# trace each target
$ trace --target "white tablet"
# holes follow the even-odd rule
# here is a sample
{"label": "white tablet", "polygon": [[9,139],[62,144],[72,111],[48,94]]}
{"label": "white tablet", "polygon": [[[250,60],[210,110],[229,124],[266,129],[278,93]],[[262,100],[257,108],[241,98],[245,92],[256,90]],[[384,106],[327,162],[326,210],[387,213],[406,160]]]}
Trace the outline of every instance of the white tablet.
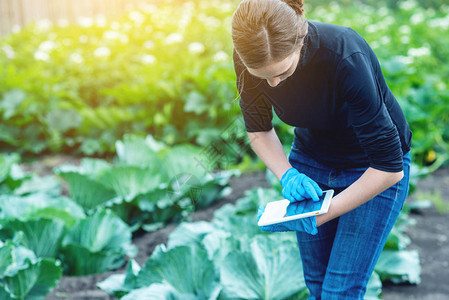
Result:
{"label": "white tablet", "polygon": [[334,191],[335,190],[325,190],[320,198],[320,202],[322,203],[321,208],[318,210],[290,216],[287,215],[287,207],[291,202],[287,199],[279,200],[270,202],[266,205],[265,210],[258,222],[258,226],[263,226],[275,224],[293,220],[303,218],[324,214],[328,211]]}

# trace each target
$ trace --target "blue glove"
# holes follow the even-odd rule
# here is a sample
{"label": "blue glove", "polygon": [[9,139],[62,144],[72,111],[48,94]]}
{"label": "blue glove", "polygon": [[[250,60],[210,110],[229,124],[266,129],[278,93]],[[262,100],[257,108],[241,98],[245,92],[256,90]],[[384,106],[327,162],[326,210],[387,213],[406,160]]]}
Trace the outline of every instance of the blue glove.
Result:
{"label": "blue glove", "polygon": [[[290,231],[300,231],[308,233],[315,236],[318,232],[316,225],[316,220],[315,215],[311,217],[303,218],[286,222],[264,226],[260,226],[263,231],[277,232]],[[307,212],[316,211],[320,209],[323,201],[313,201],[309,199],[304,201],[290,203],[287,207],[287,215],[289,216]],[[259,220],[265,209],[263,206],[259,206],[257,214],[257,219]]]}
{"label": "blue glove", "polygon": [[282,193],[283,197],[291,202],[300,201],[306,199],[311,198],[315,201],[319,201],[319,197],[324,193],[317,183],[307,176],[301,173],[294,168],[289,168],[283,175],[280,181],[283,188]]}

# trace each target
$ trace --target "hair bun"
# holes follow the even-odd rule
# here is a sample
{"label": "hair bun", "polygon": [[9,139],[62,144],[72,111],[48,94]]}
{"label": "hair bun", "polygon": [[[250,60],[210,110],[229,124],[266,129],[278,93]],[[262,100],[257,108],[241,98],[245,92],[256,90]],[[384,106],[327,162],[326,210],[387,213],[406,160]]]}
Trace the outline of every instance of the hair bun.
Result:
{"label": "hair bun", "polygon": [[290,6],[297,14],[301,16],[304,14],[304,10],[303,8],[304,4],[303,0],[281,0]]}

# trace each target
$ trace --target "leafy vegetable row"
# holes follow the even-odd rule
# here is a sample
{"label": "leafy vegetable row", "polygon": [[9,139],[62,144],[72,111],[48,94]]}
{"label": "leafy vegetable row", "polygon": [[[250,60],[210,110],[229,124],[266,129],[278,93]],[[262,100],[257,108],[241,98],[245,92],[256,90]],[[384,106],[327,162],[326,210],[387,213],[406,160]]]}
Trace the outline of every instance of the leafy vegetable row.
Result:
{"label": "leafy vegetable row", "polygon": [[[215,212],[212,222],[181,223],[170,235],[167,244],[159,244],[143,267],[133,260],[128,263],[126,274],[114,274],[97,285],[101,289],[124,300],[139,299],[306,299],[308,294],[302,274],[302,266],[295,236],[292,232],[271,234],[261,231],[256,222],[257,207],[274,199],[282,197],[277,189],[266,189],[258,188],[249,191],[233,205],[227,204]],[[419,257],[416,250],[405,250],[410,241],[403,233],[409,221],[405,212],[400,217],[388,239],[387,245],[383,251],[370,281],[365,299],[380,299],[382,281],[389,280],[398,283],[403,282],[420,283],[420,270]]]}
{"label": "leafy vegetable row", "polygon": [[155,230],[170,221],[179,220],[195,209],[206,206],[229,191],[228,182],[231,176],[240,173],[235,171],[218,172],[205,177],[205,170],[196,162],[202,158],[200,149],[190,146],[171,148],[149,137],[145,138],[128,137],[117,143],[118,155],[113,162],[97,159],[83,159],[79,165],[63,165],[53,171],[66,180],[70,189],[70,198],[63,195],[60,182],[56,176],[39,176],[23,172],[19,165],[20,159],[18,154],[0,155],[0,299],[22,299],[26,296],[41,299],[55,286],[62,275],[84,275],[103,272],[118,268],[124,264],[126,257],[134,258],[138,249],[131,243],[132,233],[140,228],[147,230]]}

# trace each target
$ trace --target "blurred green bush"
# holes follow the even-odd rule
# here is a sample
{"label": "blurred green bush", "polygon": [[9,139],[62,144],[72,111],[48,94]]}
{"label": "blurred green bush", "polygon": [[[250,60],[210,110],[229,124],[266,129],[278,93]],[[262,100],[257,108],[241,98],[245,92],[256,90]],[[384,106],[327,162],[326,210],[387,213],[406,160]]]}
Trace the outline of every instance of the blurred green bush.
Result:
{"label": "blurred green bush", "polygon": [[[203,147],[220,142],[227,155],[241,158],[248,149],[245,133],[237,100],[230,33],[230,20],[239,1],[194,1],[184,2],[165,0],[138,11],[132,11],[119,20],[86,19],[79,25],[54,26],[45,22],[31,25],[0,40],[0,148],[27,153],[62,152],[85,155],[109,155],[114,152],[115,141],[130,133],[145,136],[149,134],[170,145],[189,142]],[[449,6],[443,0],[399,1],[395,0],[379,1],[367,0],[362,2],[341,0],[332,2],[322,1],[306,3],[306,17],[311,20],[333,23],[352,27],[368,41],[380,59],[387,82],[403,108],[414,134],[413,155],[419,165],[441,164],[448,160],[449,120],[449,89],[445,78],[449,78],[449,35]],[[283,124],[276,118],[274,122],[282,142],[290,144],[293,129]],[[232,133],[226,132],[233,125]]]}

